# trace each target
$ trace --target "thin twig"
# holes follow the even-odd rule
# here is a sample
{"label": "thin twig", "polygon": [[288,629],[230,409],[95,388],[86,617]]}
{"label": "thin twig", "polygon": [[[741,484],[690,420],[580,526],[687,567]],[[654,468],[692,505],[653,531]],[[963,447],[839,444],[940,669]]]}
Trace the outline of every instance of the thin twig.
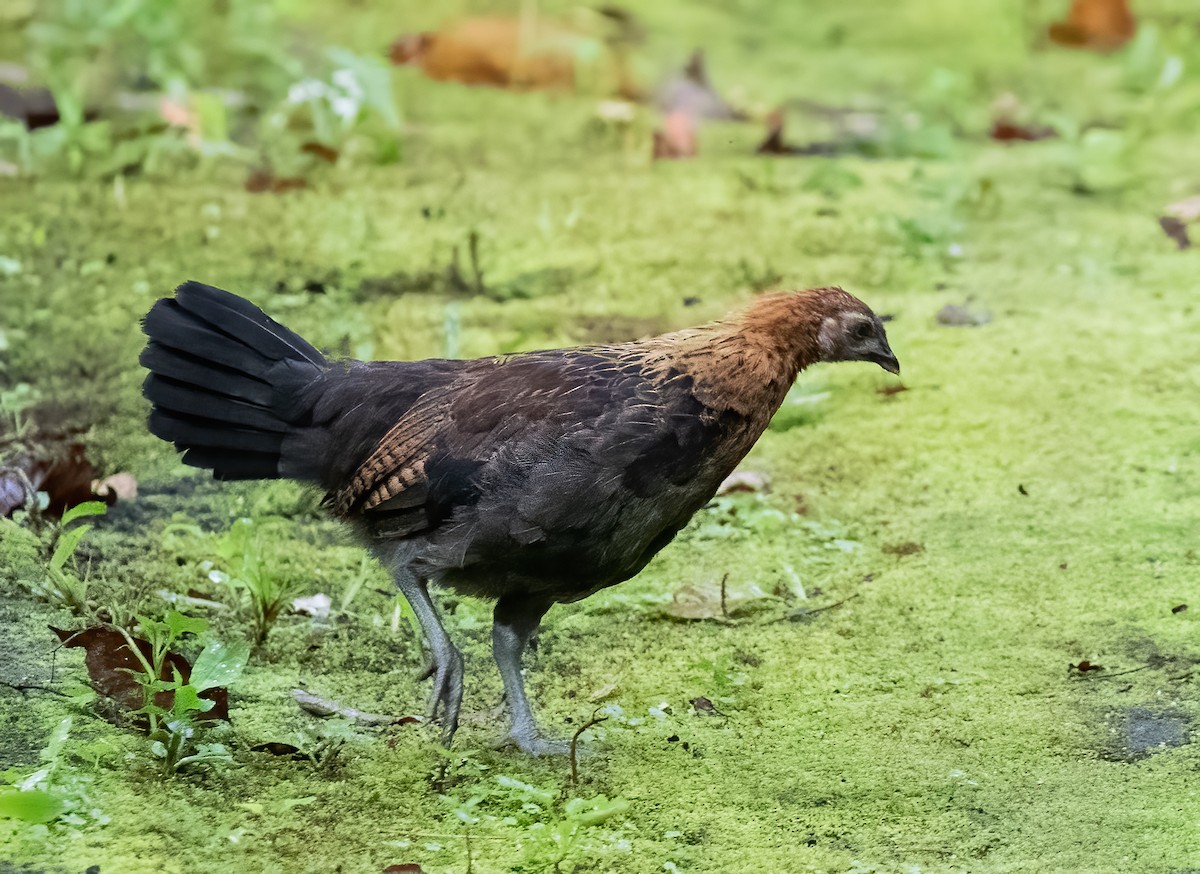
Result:
{"label": "thin twig", "polygon": [[808,611],[809,615],[832,609],[840,606],[853,599],[858,597],[860,593],[856,592],[840,600],[821,607],[814,608]]}
{"label": "thin twig", "polygon": [[485,290],[483,275],[479,260],[479,246],[480,236],[477,230],[472,229],[468,236],[468,248],[474,280],[476,293],[482,295]]}
{"label": "thin twig", "polygon": [[1153,666],[1151,665],[1144,665],[1139,667],[1109,674],[1103,674],[1095,677],[1094,680],[1105,680],[1149,669]]}
{"label": "thin twig", "polygon": [[0,682],[1,685],[20,692],[35,691],[44,692],[69,698],[73,696],[60,690],[44,686],[33,684],[22,684],[24,683],[15,684],[7,682]]}
{"label": "thin twig", "polygon": [[609,718],[608,716],[598,716],[601,708],[596,708],[589,720],[578,728],[572,737],[569,750],[570,762],[570,782],[573,787],[578,785],[578,771],[577,750],[578,740],[584,732]]}
{"label": "thin twig", "polygon": [[727,583],[729,574],[725,573],[722,578],[720,589],[720,601],[722,614],[723,618],[728,619],[729,615],[727,609]]}
{"label": "thin twig", "polygon": [[365,725],[391,725],[404,724],[423,721],[415,716],[405,716],[401,717],[368,713],[343,705],[330,699],[320,697],[301,689],[293,689],[292,696],[302,710],[319,717],[340,716]]}

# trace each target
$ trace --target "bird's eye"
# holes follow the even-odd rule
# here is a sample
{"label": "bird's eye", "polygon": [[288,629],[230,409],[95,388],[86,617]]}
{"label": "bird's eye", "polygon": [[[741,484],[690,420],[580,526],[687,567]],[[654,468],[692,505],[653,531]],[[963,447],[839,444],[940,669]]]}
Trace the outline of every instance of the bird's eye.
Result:
{"label": "bird's eye", "polygon": [[870,338],[874,335],[873,326],[866,322],[860,322],[853,331],[853,335],[856,339],[865,340]]}

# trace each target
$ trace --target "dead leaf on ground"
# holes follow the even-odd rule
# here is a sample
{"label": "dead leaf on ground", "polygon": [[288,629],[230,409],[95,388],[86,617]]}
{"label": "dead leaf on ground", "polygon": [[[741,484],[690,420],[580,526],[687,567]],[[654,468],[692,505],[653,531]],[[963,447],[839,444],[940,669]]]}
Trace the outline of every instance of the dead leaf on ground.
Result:
{"label": "dead leaf on ground", "polygon": [[674,593],[672,602],[663,607],[663,612],[668,618],[684,621],[694,621],[724,618],[749,613],[769,596],[753,583],[742,589],[727,589],[723,606],[720,584],[690,584],[683,586]]}
{"label": "dead leaf on ground", "polygon": [[1165,208],[1164,213],[1159,219],[1160,226],[1169,238],[1175,241],[1180,251],[1191,247],[1191,243],[1188,231],[1188,225],[1200,219],[1200,194],[1169,205]]}
{"label": "dead leaf on ground", "polygon": [[735,470],[719,485],[716,494],[719,496],[732,493],[750,493],[766,491],[770,486],[770,477],[764,473],[752,471]]}
{"label": "dead leaf on ground", "polygon": [[1056,137],[1057,133],[1054,128],[1029,122],[1025,120],[1029,113],[1015,94],[1007,92],[1000,95],[992,104],[993,123],[990,133],[991,139],[1003,142],[1030,142]]}
{"label": "dead leaf on ground", "polygon": [[1080,673],[1085,673],[1095,671],[1100,671],[1104,670],[1104,667],[1100,665],[1091,663],[1090,661],[1085,659],[1076,664],[1073,664],[1069,666],[1071,670]]}
{"label": "dead leaf on ground", "polygon": [[394,65],[418,67],[429,79],[473,85],[516,89],[575,90],[582,66],[586,65],[589,81],[598,75],[607,85],[599,90],[631,98],[637,97],[637,90],[630,80],[623,49],[630,44],[628,23],[606,15],[610,26],[597,29],[579,28],[542,16],[532,20],[502,16],[468,17],[437,30],[403,35],[393,42],[387,54]]}
{"label": "dead leaf on ground", "polygon": [[911,541],[901,543],[884,545],[880,550],[887,554],[899,556],[909,556],[923,552],[925,548],[922,544]]}
{"label": "dead leaf on ground", "polygon": [[390,865],[383,869],[382,874],[423,874],[423,869],[419,864],[413,863],[403,863]]}
{"label": "dead leaf on ground", "polygon": [[250,746],[251,752],[265,752],[278,757],[285,757],[300,760],[308,760],[309,757],[305,754],[297,747],[289,743],[274,741],[269,741]]}
{"label": "dead leaf on ground", "polygon": [[782,111],[777,109],[767,116],[767,136],[756,149],[756,153],[760,155],[793,156],[832,156],[848,149],[850,145],[831,142],[817,142],[804,145],[795,145],[786,143],[783,136],[784,126],[784,116]]}
{"label": "dead leaf on ground", "polygon": [[282,193],[306,188],[308,184],[307,180],[302,177],[293,176],[287,177],[276,176],[272,171],[260,168],[252,171],[245,181],[244,187],[247,192],[254,193]]}
{"label": "dead leaf on ground", "polygon": [[[85,662],[93,688],[100,694],[113,700],[126,710],[136,711],[145,705],[143,688],[133,676],[143,671],[142,663],[129,648],[125,635],[112,625],[96,625],[83,630],[74,632],[49,626],[66,648],[80,647],[85,649]],[[199,692],[199,697],[213,701],[215,705],[209,710],[195,716],[202,720],[228,720],[228,694],[224,687],[216,687]],[[183,656],[170,652],[164,662],[163,671],[159,679],[172,681],[176,671],[185,684],[190,679],[191,665]],[[174,691],[159,691],[154,697],[154,704],[169,710],[174,700]],[[132,639],[145,659],[149,661],[152,652],[150,642],[140,638]]]}
{"label": "dead leaf on ground", "polygon": [[652,156],[654,160],[665,159],[682,159],[694,157],[697,153],[695,120],[685,112],[673,112],[664,119],[662,128],[654,132]]}
{"label": "dead leaf on ground", "polygon": [[1057,135],[1055,130],[1049,126],[1033,124],[1023,124],[1012,121],[997,119],[993,123],[990,133],[991,139],[1003,142],[1030,142],[1053,138]]}
{"label": "dead leaf on ground", "polygon": [[1178,250],[1185,250],[1191,247],[1191,243],[1186,222],[1174,216],[1164,215],[1159,218],[1160,227],[1169,238],[1176,243]]}
{"label": "dead leaf on ground", "polygon": [[[58,517],[67,509],[84,502],[98,499],[111,506],[119,497],[119,491],[111,486],[101,491],[94,490],[104,484],[106,480],[98,480],[98,472],[87,457],[86,447],[75,439],[74,429],[64,432],[54,428],[36,427],[32,436],[25,438],[22,448],[6,458],[3,447],[0,443],[0,518],[28,505],[37,492],[45,492],[49,501],[45,510],[48,515]],[[125,487],[129,484],[123,480],[114,484]],[[36,423],[39,417],[35,412],[32,420]],[[54,413],[46,413],[51,419]]]}
{"label": "dead leaf on ground", "polygon": [[[22,88],[0,82],[0,115],[11,117],[23,123],[29,131],[58,124],[60,118],[59,109],[52,93],[48,88],[40,87]],[[94,120],[98,113],[88,108],[85,112],[85,120]]]}
{"label": "dead leaf on ground", "polygon": [[304,153],[313,155],[315,157],[328,163],[336,163],[339,157],[339,151],[335,148],[329,146],[315,141],[307,141],[301,145],[300,150]]}
{"label": "dead leaf on ground", "polygon": [[697,713],[704,713],[708,714],[719,713],[711,700],[704,696],[699,696],[690,700],[690,704]]}
{"label": "dead leaf on ground", "polygon": [[1060,45],[1106,52],[1120,48],[1132,38],[1136,29],[1136,21],[1128,6],[1127,0],[1073,0],[1066,20],[1053,23],[1048,30],[1049,39]]}
{"label": "dead leaf on ground", "polygon": [[734,107],[717,92],[711,81],[703,51],[698,49],[692,55],[682,70],[674,76],[660,89],[655,104],[664,115],[681,112],[696,120],[743,121],[748,118],[746,113]]}
{"label": "dead leaf on ground", "polygon": [[910,390],[907,386],[901,383],[899,384],[891,384],[883,386],[877,389],[877,393],[886,396],[891,396]]}
{"label": "dead leaf on ground", "polygon": [[588,699],[593,702],[601,702],[614,696],[620,688],[616,682],[611,682],[606,684],[602,687],[592,692]]}

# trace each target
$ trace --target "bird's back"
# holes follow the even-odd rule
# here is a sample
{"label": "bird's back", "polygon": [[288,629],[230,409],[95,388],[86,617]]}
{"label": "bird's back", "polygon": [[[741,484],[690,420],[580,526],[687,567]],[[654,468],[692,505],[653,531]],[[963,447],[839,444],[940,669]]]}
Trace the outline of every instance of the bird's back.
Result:
{"label": "bird's back", "polygon": [[742,412],[698,398],[695,377],[663,355],[662,344],[630,344],[623,346],[558,350],[460,363],[444,382],[413,401],[330,501],[343,514],[360,522],[374,539],[411,541],[410,557],[426,575],[471,592],[495,596],[511,589],[551,591],[558,600],[570,600],[633,576],[710,499],[719,484],[760,435],[773,409]]}

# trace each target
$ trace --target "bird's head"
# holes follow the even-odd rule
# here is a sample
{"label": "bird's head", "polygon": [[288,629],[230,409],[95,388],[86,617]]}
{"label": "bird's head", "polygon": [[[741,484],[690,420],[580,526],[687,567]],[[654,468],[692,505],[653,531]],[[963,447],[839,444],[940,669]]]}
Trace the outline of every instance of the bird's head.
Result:
{"label": "bird's head", "polygon": [[822,318],[818,332],[819,360],[828,362],[845,361],[863,361],[875,363],[890,373],[899,374],[900,365],[890,347],[882,321],[867,305],[852,295],[838,289],[822,289],[818,291]]}
{"label": "bird's head", "polygon": [[762,295],[738,317],[737,326],[762,342],[775,347],[783,354],[795,357],[798,370],[814,362],[860,361],[872,362],[892,373],[899,374],[899,364],[891,349],[881,320],[868,306],[854,296],[835,286],[790,293],[775,293]]}

